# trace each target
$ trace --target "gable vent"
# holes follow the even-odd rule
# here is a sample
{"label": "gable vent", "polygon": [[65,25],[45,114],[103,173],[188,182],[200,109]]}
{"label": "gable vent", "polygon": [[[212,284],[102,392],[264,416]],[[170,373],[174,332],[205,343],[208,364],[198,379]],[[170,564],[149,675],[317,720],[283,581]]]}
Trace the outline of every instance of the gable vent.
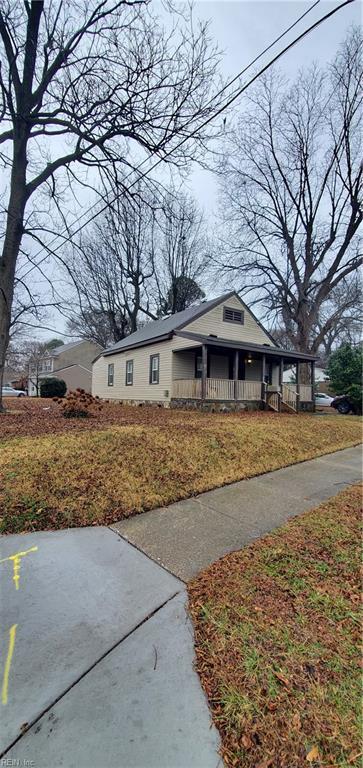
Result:
{"label": "gable vent", "polygon": [[227,307],[223,307],[223,320],[226,322],[241,324],[244,324],[244,310],[237,310],[233,308]]}

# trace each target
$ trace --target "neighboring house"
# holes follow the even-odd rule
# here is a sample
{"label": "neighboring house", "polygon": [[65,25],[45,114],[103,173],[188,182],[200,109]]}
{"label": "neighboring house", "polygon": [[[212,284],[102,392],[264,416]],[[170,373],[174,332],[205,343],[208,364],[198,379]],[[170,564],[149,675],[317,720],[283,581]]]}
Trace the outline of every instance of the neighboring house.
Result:
{"label": "neighboring house", "polygon": [[26,389],[27,385],[27,376],[22,374],[17,370],[6,364],[3,377],[3,387],[13,387],[17,389]]}
{"label": "neighboring house", "polygon": [[42,379],[50,377],[64,380],[67,386],[67,391],[74,390],[78,388],[82,388],[87,392],[91,392],[92,370],[92,362],[102,349],[100,345],[95,342],[86,340],[81,340],[66,344],[47,350],[45,354],[37,361],[29,364],[28,393],[31,396],[37,396],[40,392],[40,384]]}
{"label": "neighboring house", "polygon": [[[150,323],[101,353],[94,362],[92,371],[92,393],[102,398],[140,403],[155,403],[173,407],[192,407],[215,408],[216,402],[222,408],[264,407],[268,406],[276,410],[313,409],[312,387],[314,380],[314,356],[288,351],[279,347],[246,305],[234,291],[220,297]],[[311,384],[283,384],[284,367],[296,366],[299,382],[299,364],[308,362],[311,373]]]}
{"label": "neighboring house", "polygon": [[[318,365],[315,365],[315,391],[321,392],[325,393],[330,394],[330,380],[327,374],[326,370]],[[295,382],[296,373],[294,367],[284,371],[283,381],[287,383]]]}

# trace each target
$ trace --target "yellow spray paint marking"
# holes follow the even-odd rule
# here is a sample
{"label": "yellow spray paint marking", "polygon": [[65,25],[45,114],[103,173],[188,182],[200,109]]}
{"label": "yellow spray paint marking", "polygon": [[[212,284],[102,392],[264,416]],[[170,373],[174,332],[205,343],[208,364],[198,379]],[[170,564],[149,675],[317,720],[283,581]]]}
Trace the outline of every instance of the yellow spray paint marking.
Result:
{"label": "yellow spray paint marking", "polygon": [[8,651],[6,659],[1,693],[2,697],[2,704],[6,706],[8,699],[8,688],[9,676],[14,649],[15,643],[17,624],[14,624],[9,631],[9,640]]}
{"label": "yellow spray paint marking", "polygon": [[34,552],[38,550],[37,545],[25,551],[22,551],[1,560],[0,559],[0,563],[8,561],[13,561],[13,582],[14,580],[16,590],[20,589],[19,588],[20,574],[20,570],[21,558],[31,552]]}

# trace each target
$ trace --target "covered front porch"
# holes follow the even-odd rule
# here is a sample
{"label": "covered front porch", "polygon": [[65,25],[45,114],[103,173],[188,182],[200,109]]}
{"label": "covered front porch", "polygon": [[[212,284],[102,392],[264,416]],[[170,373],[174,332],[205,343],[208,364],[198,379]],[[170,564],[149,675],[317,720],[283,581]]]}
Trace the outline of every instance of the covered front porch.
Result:
{"label": "covered front porch", "polygon": [[[270,345],[242,344],[226,340],[212,339],[208,337],[199,344],[173,351],[172,401],[190,401],[225,404],[250,403],[256,407],[279,411],[297,412],[301,410],[312,410],[314,406],[314,367],[315,361],[312,356],[281,350]],[[294,382],[284,382],[283,378],[285,367],[295,371]]]}

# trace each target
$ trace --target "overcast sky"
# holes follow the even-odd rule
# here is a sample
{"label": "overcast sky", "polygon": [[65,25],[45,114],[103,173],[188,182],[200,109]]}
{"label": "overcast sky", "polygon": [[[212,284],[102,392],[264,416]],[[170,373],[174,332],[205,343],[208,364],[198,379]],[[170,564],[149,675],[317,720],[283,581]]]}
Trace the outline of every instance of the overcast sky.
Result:
{"label": "overcast sky", "polygon": [[[224,79],[230,79],[240,71],[306,10],[314,3],[297,2],[290,0],[255,0],[251,1],[235,0],[220,0],[213,2],[206,0],[200,0],[195,5],[194,14],[203,20],[210,20],[210,33],[223,55],[221,63],[221,74]],[[306,37],[281,59],[278,66],[288,77],[295,78],[300,68],[309,66],[315,61],[324,64],[331,60],[351,25],[361,22],[362,6],[360,0],[354,1]],[[212,173],[196,167],[185,182],[185,186],[193,193],[212,223],[216,215],[217,196],[217,182]],[[339,3],[322,0],[317,7],[275,47],[244,75],[242,82],[246,81],[280,50],[305,29]],[[60,336],[65,330],[65,320],[57,314],[48,319],[48,325],[55,329]],[[244,100],[243,96],[235,103],[234,114],[243,114]],[[52,333],[40,330],[35,333],[40,338],[49,338]],[[159,0],[155,0],[156,7]]]}
{"label": "overcast sky", "polygon": [[[221,64],[222,76],[229,79],[240,71],[314,3],[300,2],[289,0],[256,0],[245,2],[241,0],[220,0],[214,2],[200,0],[195,7],[198,15],[211,23],[211,32],[219,47],[224,53]],[[282,57],[276,65],[285,75],[294,79],[302,67],[308,67],[314,62],[325,64],[331,60],[351,25],[361,23],[362,4],[359,0],[350,4],[307,36]],[[339,3],[322,0],[302,21],[252,68],[244,75],[242,82],[247,81],[279,51],[319,18],[327,13]],[[213,216],[216,204],[217,182],[213,174],[196,168],[187,184],[209,216]],[[244,95],[235,103],[234,114],[243,114]]]}

